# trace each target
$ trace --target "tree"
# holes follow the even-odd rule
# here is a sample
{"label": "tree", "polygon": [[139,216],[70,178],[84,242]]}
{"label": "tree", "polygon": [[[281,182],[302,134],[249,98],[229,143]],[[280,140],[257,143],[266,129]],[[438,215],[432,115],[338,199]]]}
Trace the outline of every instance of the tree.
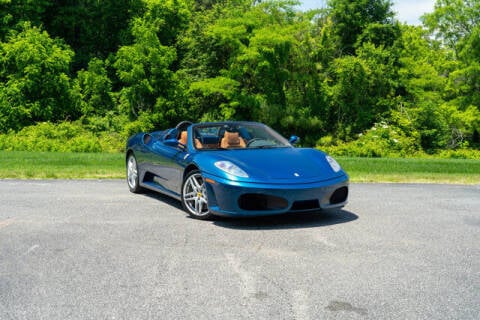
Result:
{"label": "tree", "polygon": [[131,41],[128,31],[132,19],[137,16],[141,16],[145,9],[144,0],[79,0],[75,1],[67,0],[51,0],[47,10],[43,16],[42,23],[46,29],[52,36],[61,38],[70,45],[76,54],[73,64],[74,70],[79,70],[87,67],[89,61],[93,58],[105,59],[110,54],[116,52],[120,45],[127,44]]}
{"label": "tree", "polygon": [[50,0],[38,0],[34,1],[16,0],[0,0],[0,41],[5,40],[9,33],[13,30],[21,31],[24,23],[27,22],[34,26],[40,26],[44,20],[45,14],[50,8],[52,1]]}
{"label": "tree", "polygon": [[437,0],[433,13],[423,15],[422,20],[432,34],[445,46],[453,50],[458,61],[458,65],[448,73],[448,82],[446,92],[447,105],[443,108],[450,111],[444,113],[450,121],[451,130],[457,130],[471,142],[478,143],[480,115],[480,2],[476,0]]}
{"label": "tree", "polygon": [[67,0],[37,0],[33,1],[15,0],[0,0],[0,40],[6,36],[9,30],[15,29],[24,22],[30,22],[32,26],[42,27],[53,37],[62,38],[76,53],[73,62],[73,66],[75,70],[86,68],[90,59],[94,57],[105,59],[110,53],[114,53],[120,45],[126,44],[131,40],[127,33],[132,18],[141,15],[145,10],[144,0],[79,0],[75,1]]}
{"label": "tree", "polygon": [[11,35],[6,43],[0,43],[0,132],[5,132],[10,129],[17,130],[25,126],[42,121],[55,121],[78,118],[80,114],[80,101],[77,88],[73,84],[69,75],[69,69],[73,56],[73,52],[63,41],[51,38],[47,32],[32,26],[28,23],[23,23],[21,32]]}
{"label": "tree", "polygon": [[374,114],[371,109],[372,101],[369,95],[371,84],[371,72],[364,60],[357,57],[350,56],[346,56],[341,58],[337,58],[334,62],[331,69],[332,76],[331,80],[333,84],[330,88],[330,103],[329,122],[334,128],[339,137],[345,139],[351,139],[354,135],[361,132],[373,124]]}
{"label": "tree", "polygon": [[85,116],[89,116],[93,115],[104,116],[109,111],[114,110],[114,100],[112,96],[112,82],[108,76],[105,64],[101,59],[94,58],[89,62],[88,69],[79,71],[77,75],[77,81],[79,85],[83,101],[82,110],[82,114]]}
{"label": "tree", "polygon": [[436,38],[449,47],[459,52],[463,44],[463,39],[468,39],[474,30],[479,25],[480,19],[480,2],[477,0],[437,0],[432,13],[426,14],[422,17],[422,21],[431,33],[435,34]]}
{"label": "tree", "polygon": [[355,51],[355,45],[359,38],[370,24],[385,25],[389,25],[394,23],[394,13],[392,10],[392,2],[388,0],[328,0],[328,5],[330,14],[336,35],[339,39],[342,51],[346,54],[353,55]]}
{"label": "tree", "polygon": [[[279,126],[282,118],[285,114],[287,102],[286,91],[286,82],[289,76],[288,66],[290,62],[291,50],[294,40],[292,36],[294,31],[291,27],[296,15],[292,8],[296,1],[269,1],[255,4],[247,0],[237,0],[212,8],[212,10],[198,18],[202,23],[197,25],[196,22],[182,39],[182,48],[188,49],[182,67],[192,89],[188,92],[196,94],[191,100],[196,110],[204,110],[205,92],[213,103],[210,108],[213,112],[204,111],[209,114],[219,114],[214,110],[220,107],[222,114],[238,119],[254,119]],[[206,84],[210,85],[208,90],[202,90],[204,99],[199,99],[200,88],[206,88]]]}
{"label": "tree", "polygon": [[422,148],[430,152],[447,146],[451,132],[448,121],[441,107],[445,102],[444,94],[447,84],[447,75],[455,68],[456,64],[448,50],[441,49],[437,43],[429,38],[427,33],[422,28],[405,26],[403,32],[400,46],[402,50],[400,55],[399,84],[399,92],[402,96],[400,104],[404,115],[410,119],[414,130],[419,132]]}
{"label": "tree", "polygon": [[178,36],[178,32],[185,26],[189,13],[184,2],[179,0],[164,1],[160,0],[148,0],[146,13],[141,17],[134,19],[131,31],[135,42],[131,45],[122,47],[118,50],[114,67],[123,86],[119,93],[120,99],[120,109],[134,119],[140,116],[144,112],[150,113],[150,117],[157,126],[165,126],[182,116],[184,111],[182,107],[177,106],[175,102],[177,82],[174,71],[174,63],[177,59],[175,46],[168,46]]}

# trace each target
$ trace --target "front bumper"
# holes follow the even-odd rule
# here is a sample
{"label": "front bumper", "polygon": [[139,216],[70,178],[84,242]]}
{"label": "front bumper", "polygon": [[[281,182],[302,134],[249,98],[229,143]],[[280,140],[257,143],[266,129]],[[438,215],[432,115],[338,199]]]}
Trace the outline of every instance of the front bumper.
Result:
{"label": "front bumper", "polygon": [[255,183],[239,182],[221,178],[208,174],[204,174],[204,181],[206,182],[209,210],[216,215],[231,216],[256,216],[280,214],[290,212],[304,212],[343,207],[347,202],[349,185],[348,176],[344,175],[327,180],[311,183],[277,184],[269,183]]}

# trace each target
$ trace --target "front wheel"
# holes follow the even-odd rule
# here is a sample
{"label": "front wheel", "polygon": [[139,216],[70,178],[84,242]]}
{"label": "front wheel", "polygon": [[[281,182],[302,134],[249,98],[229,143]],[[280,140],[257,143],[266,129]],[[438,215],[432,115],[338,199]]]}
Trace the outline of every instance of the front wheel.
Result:
{"label": "front wheel", "polygon": [[142,189],[139,185],[138,167],[136,159],[134,155],[130,154],[128,157],[127,162],[127,181],[130,191],[134,193],[139,193],[143,191],[143,187]]}
{"label": "front wheel", "polygon": [[207,193],[205,184],[204,180],[202,176],[198,170],[194,170],[188,174],[183,183],[182,190],[182,195],[181,199],[183,208],[188,212],[190,216],[196,219],[206,220],[212,217],[212,215],[209,210],[208,205]]}

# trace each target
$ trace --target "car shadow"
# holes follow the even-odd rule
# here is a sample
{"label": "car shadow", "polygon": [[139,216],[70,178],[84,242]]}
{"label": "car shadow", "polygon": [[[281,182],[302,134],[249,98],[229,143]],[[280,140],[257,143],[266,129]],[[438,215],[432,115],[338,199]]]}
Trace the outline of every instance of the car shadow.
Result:
{"label": "car shadow", "polygon": [[162,202],[176,208],[176,209],[183,210],[181,203],[181,202],[173,198],[163,194],[149,190],[146,190],[141,194],[148,197]]}
{"label": "car shadow", "polygon": [[[333,209],[318,212],[298,213],[290,213],[277,215],[254,217],[231,217],[215,216],[209,221],[219,227],[242,230],[263,230],[286,229],[322,227],[351,222],[358,219],[358,215],[343,209]],[[181,202],[163,194],[149,190],[145,190],[143,194],[145,196],[162,202],[175,208],[183,211]],[[186,218],[194,220],[187,213],[185,213]]]}
{"label": "car shadow", "polygon": [[212,222],[219,227],[243,230],[262,230],[285,229],[308,228],[322,227],[345,223],[347,223],[358,219],[357,215],[349,211],[341,209],[308,213],[291,213],[278,215],[258,217],[240,218],[218,217],[214,218]]}

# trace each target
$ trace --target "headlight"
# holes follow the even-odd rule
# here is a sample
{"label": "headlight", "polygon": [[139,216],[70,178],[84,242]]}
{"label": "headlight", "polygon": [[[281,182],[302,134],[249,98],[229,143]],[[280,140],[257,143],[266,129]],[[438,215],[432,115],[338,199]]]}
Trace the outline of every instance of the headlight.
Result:
{"label": "headlight", "polygon": [[215,166],[221,170],[229,174],[239,177],[248,177],[248,174],[240,168],[234,164],[229,161],[218,161],[214,163]]}
{"label": "headlight", "polygon": [[334,172],[339,172],[341,169],[341,167],[335,159],[330,156],[328,156],[327,154],[326,159]]}

